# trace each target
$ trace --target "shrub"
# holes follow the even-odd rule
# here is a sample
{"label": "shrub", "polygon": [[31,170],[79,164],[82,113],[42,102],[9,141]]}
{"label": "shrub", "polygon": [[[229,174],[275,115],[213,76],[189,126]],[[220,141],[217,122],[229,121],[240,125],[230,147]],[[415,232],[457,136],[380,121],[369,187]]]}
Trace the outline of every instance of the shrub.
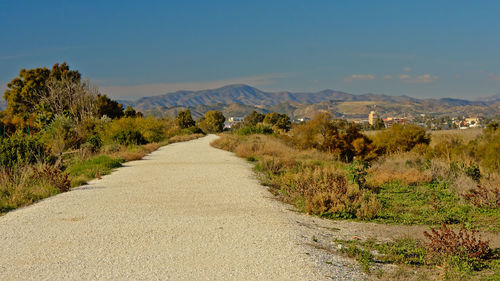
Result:
{"label": "shrub", "polygon": [[96,152],[100,150],[103,144],[100,135],[96,134],[89,137],[86,142],[92,152]]}
{"label": "shrub", "polygon": [[112,137],[114,141],[120,144],[125,145],[139,145],[147,143],[146,139],[144,137],[138,130],[130,129],[126,129],[122,131],[120,131],[117,133]]}
{"label": "shrub", "polygon": [[365,161],[371,161],[377,157],[377,153],[370,139],[361,133],[358,125],[342,120],[332,120],[330,114],[325,113],[317,115],[309,122],[295,126],[291,131],[291,135],[292,143],[296,146],[303,149],[314,148],[333,154],[340,160],[346,162],[351,162],[354,158]]}
{"label": "shrub", "polygon": [[481,269],[484,265],[483,262],[491,257],[492,251],[488,241],[484,241],[476,237],[476,232],[466,230],[463,224],[458,232],[456,232],[442,223],[439,229],[431,228],[430,232],[425,231],[424,234],[429,241],[426,245],[430,258],[433,260],[443,263],[452,258],[454,263],[458,261],[475,270]]}
{"label": "shrub", "polygon": [[354,161],[354,162],[346,166],[347,171],[348,173],[348,177],[351,182],[357,184],[359,188],[364,188],[366,182],[367,170],[369,166],[367,163],[357,160]]}
{"label": "shrub", "polygon": [[53,154],[58,155],[67,150],[73,148],[73,149],[77,148],[85,141],[83,137],[77,132],[77,128],[74,120],[70,117],[63,115],[56,115],[53,120],[45,129],[42,136],[43,141],[49,145]]}
{"label": "shrub", "polygon": [[245,126],[240,128],[235,131],[237,135],[243,135],[262,134],[271,134],[273,133],[273,129],[270,127],[266,125],[262,124],[256,124],[258,125],[250,126]]}
{"label": "shrub", "polygon": [[176,124],[182,129],[183,129],[195,126],[195,122],[192,117],[190,110],[186,109],[187,110],[179,111],[177,114],[177,116],[175,120]]}
{"label": "shrub", "polygon": [[71,186],[71,182],[68,178],[68,174],[63,172],[59,169],[55,167],[51,166],[45,166],[39,169],[33,169],[33,179],[40,182],[45,182],[51,186],[57,189],[61,192],[65,192],[69,190]]}
{"label": "shrub", "polygon": [[318,167],[314,168],[307,168],[293,175],[286,188],[287,193],[292,197],[304,196],[305,200],[305,211],[309,213],[326,216],[346,218],[373,219],[376,216],[381,207],[374,194],[367,190],[361,190],[358,188],[348,185],[345,177],[337,172],[328,168]]}
{"label": "shrub", "polygon": [[41,165],[42,166],[15,165],[7,169],[5,168],[0,169],[0,213],[8,211],[19,207],[28,205],[32,203],[55,194],[69,190],[69,182],[67,174],[54,167]]}
{"label": "shrub", "polygon": [[463,195],[465,199],[474,205],[478,207],[494,209],[500,209],[500,191],[499,187],[495,187],[491,186],[488,188],[483,185],[477,185],[476,187],[469,189],[470,190]]}
{"label": "shrub", "polygon": [[376,134],[373,139],[376,146],[382,149],[386,153],[392,153],[400,151],[409,151],[413,149],[417,144],[424,144],[428,145],[430,142],[430,135],[426,133],[425,129],[421,127],[414,125],[408,125],[394,124],[390,129],[384,130]]}
{"label": "shrub", "polygon": [[368,171],[368,173],[366,185],[372,188],[378,188],[384,184],[397,182],[404,185],[416,185],[433,182],[433,174],[429,169],[431,164],[423,161],[416,155],[412,153],[400,153],[384,157],[372,164]]}
{"label": "shrub", "polygon": [[[152,117],[146,118],[123,118],[114,120],[106,125],[100,132],[100,134],[103,138],[103,142],[106,143],[117,142],[121,144],[142,144],[152,142],[159,142],[166,139],[168,131],[173,128],[173,123],[168,119],[164,120],[160,119],[156,119]],[[179,133],[178,129],[170,133],[176,134]]]}
{"label": "shrub", "polygon": [[8,138],[0,138],[0,167],[9,168],[19,164],[33,164],[39,161],[44,161],[48,155],[45,146],[38,136],[25,135],[19,132]]}
{"label": "shrub", "polygon": [[225,119],[224,115],[219,111],[209,111],[207,112],[206,112],[204,117],[199,120],[198,125],[203,132],[208,134],[209,133],[218,133],[223,131]]}
{"label": "shrub", "polygon": [[480,138],[477,147],[476,156],[481,163],[483,167],[484,167],[491,171],[500,171],[500,157],[498,156],[500,151],[500,127],[499,123],[490,123],[486,129],[485,129],[483,134]]}

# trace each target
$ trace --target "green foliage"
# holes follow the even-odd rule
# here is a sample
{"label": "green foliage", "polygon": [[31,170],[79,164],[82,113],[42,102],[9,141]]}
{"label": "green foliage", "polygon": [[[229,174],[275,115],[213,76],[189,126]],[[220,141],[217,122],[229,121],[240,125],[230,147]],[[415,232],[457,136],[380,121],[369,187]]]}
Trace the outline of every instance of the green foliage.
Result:
{"label": "green foliage", "polygon": [[370,139],[361,133],[359,127],[355,124],[342,120],[332,120],[331,115],[326,113],[316,115],[310,122],[296,126],[291,130],[292,142],[298,147],[304,149],[315,148],[333,154],[340,160],[347,162],[351,162],[355,158],[364,161],[371,161],[377,157],[377,152]]}
{"label": "green foliage", "polygon": [[192,117],[191,113],[189,109],[185,109],[187,110],[179,111],[177,114],[177,116],[175,120],[176,124],[182,129],[184,129],[195,126],[195,122]]}
{"label": "green foliage", "polygon": [[103,144],[103,142],[99,134],[96,134],[89,137],[86,142],[93,153],[94,152],[98,152],[101,148]]}
{"label": "green foliage", "polygon": [[[353,240],[342,240],[336,239],[335,242],[341,245],[340,252],[346,254],[351,257],[356,258],[364,269],[368,269],[371,264],[376,262],[397,264],[416,265],[427,265],[426,255],[427,257],[427,251],[424,245],[418,240],[407,238],[401,238],[391,242],[381,243],[371,239],[365,241]],[[376,255],[371,254],[371,252],[376,252]]]}
{"label": "green foliage", "polygon": [[98,117],[106,116],[112,119],[119,118],[120,118],[124,115],[123,110],[123,105],[115,101],[110,99],[107,95],[102,95],[100,93],[97,97],[97,111]]}
{"label": "green foliage", "polygon": [[83,184],[87,181],[96,177],[108,174],[115,168],[121,167],[122,159],[113,158],[109,156],[105,155],[100,155],[84,160],[78,159],[74,159],[69,165],[67,169],[72,179],[71,186],[77,186]]}
{"label": "green foliage", "polygon": [[144,137],[141,133],[140,131],[128,128],[123,130],[116,133],[116,134],[112,136],[112,139],[119,144],[124,145],[139,145],[147,143],[146,139]]}
{"label": "green foliage", "polygon": [[472,223],[475,219],[473,208],[465,204],[456,193],[448,188],[447,184],[441,183],[424,184],[419,186],[408,186],[396,183],[382,185],[377,196],[382,203],[383,207],[379,215],[379,220],[386,222],[400,223],[405,224],[438,224],[443,222],[448,223]]}
{"label": "green foliage", "polygon": [[8,138],[0,138],[0,168],[6,168],[8,169],[20,164],[33,164],[39,161],[44,161],[47,156],[45,144],[43,144],[38,136],[25,135],[21,132],[19,132]]}
{"label": "green foliage", "polygon": [[368,173],[367,170],[369,166],[368,163],[357,160],[354,160],[352,163],[346,166],[347,174],[348,177],[351,182],[356,184],[361,188],[365,188],[366,181],[366,177]]}
{"label": "green foliage", "polygon": [[77,132],[75,123],[73,119],[69,117],[62,115],[56,115],[50,124],[46,126],[46,127],[42,134],[42,138],[44,142],[48,144],[53,154],[58,155],[63,152],[69,149],[73,149],[78,148],[80,144],[84,142],[84,141],[78,132]]}
{"label": "green foliage", "polygon": [[265,115],[257,112],[258,111],[252,111],[251,113],[244,118],[244,126],[248,126],[250,127],[255,126],[259,123],[263,122],[265,117]]}
{"label": "green foliage", "polygon": [[4,92],[4,97],[8,104],[7,110],[10,114],[17,115],[28,115],[37,109],[42,97],[46,96],[48,92],[47,83],[49,79],[60,81],[64,79],[80,82],[81,74],[77,71],[69,70],[69,66],[65,63],[60,64],[56,64],[52,67],[52,71],[46,68],[27,69],[20,69],[19,76],[6,85],[8,89]]}
{"label": "green foliage", "polygon": [[291,122],[289,117],[285,114],[281,114],[273,112],[274,113],[269,113],[265,115],[265,117],[263,121],[264,124],[269,125],[275,129],[275,131],[280,131],[280,130],[284,131],[288,131],[291,127]]}
{"label": "green foliage", "polygon": [[426,133],[425,129],[421,127],[413,125],[408,125],[394,124],[391,128],[382,131],[376,134],[374,138],[374,144],[378,147],[382,149],[386,153],[394,153],[400,151],[409,151],[413,149],[416,145],[421,144],[428,145],[430,142],[430,135]]}
{"label": "green foliage", "polygon": [[240,128],[235,131],[236,134],[241,135],[263,134],[271,134],[273,133],[273,129],[270,127],[266,125],[262,124],[258,124],[254,126],[245,126]]}
{"label": "green foliage", "polygon": [[369,272],[370,270],[370,265],[373,259],[373,255],[368,251],[364,249],[354,246],[350,246],[346,247],[342,247],[339,252],[346,254],[350,257],[355,258],[360,264],[364,272]]}
{"label": "green foliage", "polygon": [[137,113],[130,105],[126,107],[123,113],[124,113],[124,117],[136,117]]}
{"label": "green foliage", "polygon": [[225,119],[224,115],[219,111],[208,111],[203,118],[199,120],[199,124],[198,125],[203,132],[208,134],[209,133],[218,133],[223,131]]}
{"label": "green foliage", "polygon": [[15,165],[7,169],[0,167],[0,213],[6,212],[19,207],[27,205],[42,199],[68,190],[70,186],[68,175],[55,167],[40,165],[35,166],[21,165]]}
{"label": "green foliage", "polygon": [[101,135],[103,136],[104,143],[116,142],[120,144],[130,145],[131,144],[141,144],[155,142],[159,142],[165,140],[167,136],[167,129],[174,127],[170,120],[166,120],[156,119],[152,117],[146,118],[124,118],[113,120],[112,122],[108,123],[106,127],[102,129]]}
{"label": "green foliage", "polygon": [[500,171],[500,123],[493,122],[488,125],[480,139],[478,145],[477,144],[476,156],[483,166],[491,171]]}
{"label": "green foliage", "polygon": [[376,130],[380,130],[385,129],[385,124],[383,120],[384,119],[379,118],[378,117],[372,126],[372,129]]}

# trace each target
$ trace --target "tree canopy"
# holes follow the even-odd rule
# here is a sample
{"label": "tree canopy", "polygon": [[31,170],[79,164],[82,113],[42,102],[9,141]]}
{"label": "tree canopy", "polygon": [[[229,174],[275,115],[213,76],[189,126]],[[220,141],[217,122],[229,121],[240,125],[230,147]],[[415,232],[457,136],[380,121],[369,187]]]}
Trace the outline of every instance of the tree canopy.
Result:
{"label": "tree canopy", "polygon": [[185,110],[179,111],[175,120],[176,124],[182,129],[184,129],[195,126],[195,122],[192,117],[191,113],[189,109],[187,109]]}
{"label": "tree canopy", "polygon": [[206,112],[204,117],[199,121],[199,127],[206,133],[215,133],[222,132],[224,128],[225,117],[224,116],[221,111],[210,111]]}

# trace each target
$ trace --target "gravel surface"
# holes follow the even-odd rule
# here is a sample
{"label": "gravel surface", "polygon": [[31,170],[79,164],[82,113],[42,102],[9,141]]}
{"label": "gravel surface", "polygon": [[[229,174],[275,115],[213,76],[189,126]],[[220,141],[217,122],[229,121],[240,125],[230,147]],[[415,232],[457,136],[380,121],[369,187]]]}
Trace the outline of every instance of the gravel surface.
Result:
{"label": "gravel surface", "polygon": [[172,144],[161,148],[139,161],[129,162],[109,175],[66,193],[49,198],[31,206],[11,212],[0,218],[0,280],[183,280],[360,280],[366,278],[353,261],[334,255],[314,244],[312,235],[317,235],[328,243],[332,232],[316,234],[318,228],[312,228],[320,220],[288,210],[290,207],[274,200],[269,192],[257,182],[249,164],[230,153],[210,147],[209,143],[216,136],[209,136],[189,142]]}

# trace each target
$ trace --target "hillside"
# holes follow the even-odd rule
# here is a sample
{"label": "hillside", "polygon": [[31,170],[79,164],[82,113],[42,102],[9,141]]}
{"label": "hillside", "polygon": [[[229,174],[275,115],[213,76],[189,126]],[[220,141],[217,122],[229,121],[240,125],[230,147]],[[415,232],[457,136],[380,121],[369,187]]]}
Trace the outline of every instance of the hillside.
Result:
{"label": "hillside", "polygon": [[317,92],[303,93],[284,92],[266,92],[247,85],[237,84],[214,89],[195,91],[179,91],[162,95],[142,98],[134,102],[130,101],[119,101],[124,104],[131,105],[138,110],[150,115],[161,116],[175,116],[178,110],[189,108],[195,117],[200,117],[208,110],[220,110],[227,116],[243,116],[254,110],[262,112],[277,112],[284,113],[292,117],[312,117],[316,112],[327,111],[337,117],[356,118],[364,118],[372,110],[376,110],[384,116],[392,116],[396,115],[413,116],[421,114],[444,115],[473,115],[492,116],[500,114],[500,95],[484,98],[473,101],[469,100],[451,98],[433,99],[421,99],[405,96],[392,96],[372,93],[356,95],[334,90],[325,90]]}
{"label": "hillside", "polygon": [[[266,92],[250,86],[241,84],[236,84],[214,89],[195,91],[179,91],[158,96],[144,97],[135,101],[123,100],[117,100],[125,106],[130,105],[137,110],[149,115],[158,117],[175,116],[179,110],[190,109],[195,119],[203,116],[208,110],[219,110],[226,116],[244,116],[255,110],[263,113],[272,112],[284,113],[294,118],[311,117],[318,112],[330,112],[333,116],[356,119],[361,118],[366,118],[370,111],[375,110],[383,116],[416,116],[423,114],[440,116],[445,115],[451,116],[476,115],[490,117],[500,115],[500,94],[469,100],[452,98],[430,99],[421,99],[405,96],[393,96],[371,93],[356,95],[334,90],[325,90],[317,92],[306,92],[296,93],[283,91],[279,92]],[[0,98],[0,110],[5,109],[7,105],[4,100]]]}

